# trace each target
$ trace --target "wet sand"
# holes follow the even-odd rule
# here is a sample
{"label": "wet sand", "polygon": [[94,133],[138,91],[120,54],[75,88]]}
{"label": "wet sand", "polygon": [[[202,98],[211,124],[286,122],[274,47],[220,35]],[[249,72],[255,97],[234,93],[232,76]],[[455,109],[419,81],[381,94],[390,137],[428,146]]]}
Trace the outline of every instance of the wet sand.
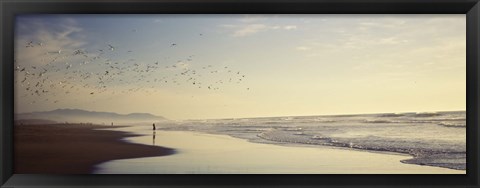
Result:
{"label": "wet sand", "polygon": [[98,165],[98,170],[94,173],[105,174],[121,174],[125,173],[134,174],[465,174],[466,171],[401,163],[401,160],[410,159],[412,156],[389,153],[376,153],[346,149],[323,147],[282,146],[278,145],[254,143],[245,140],[224,135],[216,135],[197,132],[183,131],[156,131],[155,138],[147,126],[142,130],[138,127],[126,127],[119,130],[143,134],[149,136],[132,137],[125,139],[131,142],[176,148],[177,154],[161,157],[153,157],[110,161]]}
{"label": "wet sand", "polygon": [[[112,130],[112,126],[91,125],[69,124],[52,124],[50,125],[15,125],[14,130],[14,173],[21,174],[31,174],[35,173],[48,174],[89,174],[95,171],[95,165],[111,160],[135,158],[159,156],[163,156],[172,154],[176,151],[169,148],[124,142],[122,139],[127,137],[138,136],[138,135]],[[108,128],[111,130],[99,130],[103,128]]]}

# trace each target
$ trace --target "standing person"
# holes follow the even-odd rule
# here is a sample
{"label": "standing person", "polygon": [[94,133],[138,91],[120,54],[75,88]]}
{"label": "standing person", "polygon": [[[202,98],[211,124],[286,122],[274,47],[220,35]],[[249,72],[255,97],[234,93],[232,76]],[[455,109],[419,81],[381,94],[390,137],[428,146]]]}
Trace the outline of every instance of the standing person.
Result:
{"label": "standing person", "polygon": [[153,125],[153,130],[156,130],[156,127],[154,122]]}
{"label": "standing person", "polygon": [[153,133],[153,145],[155,145],[155,139],[156,135],[155,134],[155,130]]}

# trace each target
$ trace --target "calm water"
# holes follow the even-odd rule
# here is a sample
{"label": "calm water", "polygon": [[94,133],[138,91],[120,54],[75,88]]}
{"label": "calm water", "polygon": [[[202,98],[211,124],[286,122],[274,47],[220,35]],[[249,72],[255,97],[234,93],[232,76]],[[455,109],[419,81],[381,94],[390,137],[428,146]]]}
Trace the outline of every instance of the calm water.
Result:
{"label": "calm water", "polygon": [[375,153],[349,149],[344,149],[322,146],[307,147],[307,145],[285,146],[271,144],[250,142],[246,140],[225,135],[202,133],[194,131],[152,131],[150,126],[140,126],[121,128],[120,130],[145,135],[136,137],[124,138],[129,142],[144,144],[165,146],[176,150],[175,154],[166,156],[128,159],[110,161],[97,165],[95,173],[104,174],[465,174],[465,171],[444,168],[406,164],[399,162],[412,157],[406,155]]}

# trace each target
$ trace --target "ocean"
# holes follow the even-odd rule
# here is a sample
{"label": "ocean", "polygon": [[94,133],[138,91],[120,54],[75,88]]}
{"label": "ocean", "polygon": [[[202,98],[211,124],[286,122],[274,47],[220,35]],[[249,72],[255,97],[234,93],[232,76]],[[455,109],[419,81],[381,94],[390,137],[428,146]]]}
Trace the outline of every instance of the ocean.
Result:
{"label": "ocean", "polygon": [[452,111],[450,112],[415,113],[393,113],[345,115],[311,116],[299,116],[221,119],[176,121],[162,123],[157,125],[157,130],[174,131],[197,131],[206,133],[227,135],[257,143],[285,145],[322,147],[326,146],[346,148],[376,152],[392,152],[412,155],[413,159],[406,159],[400,162],[405,163],[432,166],[461,170],[466,170],[466,111]]}

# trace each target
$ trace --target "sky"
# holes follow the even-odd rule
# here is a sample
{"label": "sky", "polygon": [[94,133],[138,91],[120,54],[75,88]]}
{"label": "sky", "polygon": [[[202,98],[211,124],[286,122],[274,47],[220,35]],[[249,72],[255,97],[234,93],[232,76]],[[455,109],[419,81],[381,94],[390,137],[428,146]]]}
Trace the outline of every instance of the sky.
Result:
{"label": "sky", "polygon": [[121,113],[150,113],[172,119],[198,119],[345,114],[466,110],[466,15],[240,15],[70,15],[24,15],[16,17],[15,40],[15,113],[46,111],[62,108],[70,108]]}

